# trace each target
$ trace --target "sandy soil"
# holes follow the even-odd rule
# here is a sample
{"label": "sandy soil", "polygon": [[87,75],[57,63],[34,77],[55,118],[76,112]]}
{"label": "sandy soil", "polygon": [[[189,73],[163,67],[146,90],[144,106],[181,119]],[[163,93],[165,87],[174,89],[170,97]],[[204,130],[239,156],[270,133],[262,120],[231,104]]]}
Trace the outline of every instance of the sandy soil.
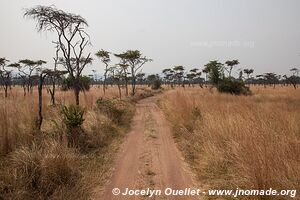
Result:
{"label": "sandy soil", "polygon": [[155,96],[141,100],[137,105],[137,110],[132,122],[131,132],[129,132],[126,140],[122,146],[116,160],[113,175],[104,190],[96,199],[110,200],[119,199],[149,199],[149,197],[150,196],[136,196],[112,195],[112,189],[119,188],[121,192],[125,192],[125,188],[141,190],[149,188],[162,190],[162,195],[157,195],[150,198],[151,199],[198,199],[194,196],[168,196],[164,195],[164,190],[167,188],[180,189],[191,188],[195,188],[192,175],[186,164],[184,162],[181,154],[177,148],[172,135],[169,123],[167,122],[163,113],[156,104],[156,102],[160,97]]}

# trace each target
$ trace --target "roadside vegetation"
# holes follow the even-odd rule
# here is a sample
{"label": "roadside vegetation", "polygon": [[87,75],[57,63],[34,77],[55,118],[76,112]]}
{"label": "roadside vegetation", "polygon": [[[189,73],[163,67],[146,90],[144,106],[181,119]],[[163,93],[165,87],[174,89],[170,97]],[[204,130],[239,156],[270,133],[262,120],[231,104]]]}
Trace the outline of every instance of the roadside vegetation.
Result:
{"label": "roadside vegetation", "polygon": [[[279,87],[275,89],[268,87],[257,86],[251,88],[253,96],[236,96],[220,93],[208,89],[192,88],[185,89],[181,88],[168,92],[160,104],[173,126],[174,136],[186,159],[190,164],[203,188],[208,189],[257,189],[299,189],[300,168],[300,128],[299,123],[300,95],[291,87]],[[269,197],[265,196],[257,197],[252,196],[251,199],[284,199],[290,197]],[[238,197],[244,199],[248,197]]]}
{"label": "roadside vegetation", "polygon": [[[130,122],[134,112],[134,102],[131,100],[118,100],[114,94],[116,88],[110,89],[105,100],[109,105],[99,103],[95,104],[96,100],[99,95],[97,90],[93,87],[90,92],[86,92],[80,97],[83,99],[82,108],[72,105],[72,92],[58,91],[57,98],[57,106],[49,106],[50,98],[48,94],[43,96],[47,100],[44,104],[45,119],[40,131],[35,130],[35,108],[37,92],[35,89],[32,95],[24,98],[21,93],[21,88],[15,88],[16,92],[12,93],[13,98],[2,99],[0,109],[1,114],[0,127],[1,136],[0,145],[1,154],[0,159],[0,199],[88,199],[92,194],[96,186],[101,187],[109,175],[114,155],[117,149],[129,127]],[[106,113],[122,113],[116,121],[114,116]]]}
{"label": "roadside vegetation", "polygon": [[[125,50],[118,54],[101,49],[94,53],[90,52],[90,37],[87,32],[88,22],[80,15],[68,13],[53,6],[39,6],[25,10],[24,17],[36,22],[37,31],[50,33],[56,36],[56,40],[48,43],[53,45],[53,64],[42,60],[33,60],[28,58],[12,61],[5,57],[0,58],[0,199],[90,199],[96,186],[101,187],[110,175],[114,155],[128,130],[135,110],[135,103],[139,100],[151,96],[164,90],[168,90],[160,103],[174,127],[174,135],[187,160],[193,168],[201,183],[208,188],[246,188],[265,189],[271,187],[275,189],[299,189],[300,181],[300,157],[299,145],[300,95],[296,92],[300,82],[299,69],[293,67],[286,75],[280,75],[270,72],[254,76],[254,69],[243,67],[235,69],[241,63],[237,60],[228,60],[223,63],[217,60],[211,61],[203,67],[189,69],[181,65],[163,69],[161,74],[146,74],[142,72],[143,67],[153,60],[138,50]],[[103,74],[99,75],[96,68],[92,69],[93,75],[83,73],[92,65],[105,68]],[[155,138],[157,133],[148,135]]]}
{"label": "roadside vegetation", "polygon": [[109,86],[103,83],[103,92],[93,85],[97,82],[91,77],[83,75],[83,70],[92,63],[93,59],[87,49],[90,44],[90,38],[85,29],[88,25],[87,21],[79,15],[67,13],[52,6],[38,6],[26,10],[24,16],[37,21],[37,31],[42,32],[54,32],[57,36],[57,41],[53,42],[55,49],[53,68],[46,66],[46,62],[42,60],[23,59],[16,62],[12,62],[5,58],[0,58],[0,81],[2,89],[0,93],[4,98],[0,98],[0,199],[90,199],[96,187],[101,187],[109,175],[114,155],[130,125],[131,119],[134,113],[134,105],[137,100],[152,95],[151,89],[138,87],[136,83],[136,74],[145,64],[151,60],[142,55],[139,50],[129,50],[121,54],[115,54],[120,60],[120,64],[108,66],[109,58],[109,53],[96,54],[106,64],[105,77],[107,72],[113,83]]}

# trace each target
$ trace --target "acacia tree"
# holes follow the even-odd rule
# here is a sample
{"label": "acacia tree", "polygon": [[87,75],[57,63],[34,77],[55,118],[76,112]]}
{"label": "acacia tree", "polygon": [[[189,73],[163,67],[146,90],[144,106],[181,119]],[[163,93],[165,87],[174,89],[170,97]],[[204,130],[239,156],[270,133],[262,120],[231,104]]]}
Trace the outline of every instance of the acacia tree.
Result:
{"label": "acacia tree", "polygon": [[209,72],[207,68],[205,68],[201,71],[204,73],[205,73],[205,83],[207,87],[208,77]]}
{"label": "acacia tree", "polygon": [[189,73],[186,74],[186,78],[187,78],[189,82],[189,87],[192,83],[194,87],[195,82],[198,81],[200,86],[200,87],[204,87],[202,85],[202,81],[203,79],[201,77],[202,73],[198,70],[200,69],[194,68],[190,70]]}
{"label": "acacia tree", "polygon": [[121,69],[122,67],[123,76],[124,83],[125,85],[126,95],[127,97],[129,93],[128,90],[128,85],[129,77],[130,73],[128,71],[129,64],[127,64],[127,59],[126,61],[125,55],[119,54],[114,54],[116,57],[120,59],[119,63],[116,65],[119,66]]}
{"label": "acacia tree", "polygon": [[171,87],[173,87],[173,83],[174,75],[175,72],[171,69],[169,68],[165,68],[167,69],[163,69],[162,71],[164,75],[164,79],[166,84],[170,84]]}
{"label": "acacia tree", "polygon": [[[23,89],[23,93],[25,97],[26,95],[26,76],[22,75],[23,74],[18,73],[18,75],[17,75],[19,79],[20,81],[21,79],[21,84]],[[16,62],[17,63],[13,63],[9,64],[9,68],[10,67],[18,69],[20,68],[20,64]]]}
{"label": "acacia tree", "polygon": [[234,66],[239,64],[239,62],[240,61],[236,60],[229,61],[231,60],[227,61],[224,63],[228,66],[228,70],[227,68],[225,68],[228,73],[229,78],[231,78],[231,76],[232,70]]}
{"label": "acacia tree", "polygon": [[298,78],[300,70],[296,68],[293,68],[289,70],[293,73],[292,76],[297,76]]}
{"label": "acacia tree", "polygon": [[140,84],[144,84],[145,78],[145,73],[140,73],[142,72],[138,73],[136,76],[137,78],[137,82]]}
{"label": "acacia tree", "polygon": [[110,56],[110,52],[106,51],[102,49],[103,50],[98,51],[95,55],[99,58],[100,58],[101,62],[105,64],[104,75],[103,86],[103,90],[105,96],[106,89],[106,87],[107,73],[108,73],[110,69],[109,68],[109,62],[111,61]]}
{"label": "acacia tree", "polygon": [[[14,65],[18,67],[19,75],[23,80],[24,81],[24,85],[22,86],[26,86],[27,90],[27,93],[32,93],[33,83],[36,78],[37,77],[33,75],[33,73],[39,66],[43,64],[43,63],[41,60],[37,61],[35,61],[27,59],[22,59],[24,60],[20,60],[19,63],[21,65]],[[26,95],[25,92],[24,95]]]}
{"label": "acacia tree", "polygon": [[209,62],[209,63],[205,65],[204,71],[208,74],[208,77],[213,85],[215,86],[219,84],[221,79],[224,77],[224,69],[223,64],[219,62],[216,60],[212,61]]}
{"label": "acacia tree", "polygon": [[0,76],[1,80],[5,93],[5,98],[9,97],[8,96],[8,88],[12,87],[11,86],[11,78],[12,70],[9,70],[6,68],[10,66],[5,63],[9,62],[10,61],[5,58],[0,58]]}
{"label": "acacia tree", "polygon": [[129,50],[125,52],[120,54],[115,54],[115,56],[121,59],[123,64],[128,64],[129,68],[130,66],[131,75],[132,95],[135,95],[136,89],[136,76],[139,71],[145,63],[153,61],[150,59],[144,56],[143,57],[139,50]]}
{"label": "acacia tree", "polygon": [[292,72],[292,75],[290,76],[285,75],[282,77],[286,79],[284,80],[288,83],[286,84],[290,84],[295,88],[293,89],[297,89],[297,85],[298,85],[300,81],[300,77],[298,76],[299,74],[299,70],[297,68],[293,68],[289,70]]}
{"label": "acacia tree", "polygon": [[278,75],[277,75],[274,73],[265,73],[263,76],[266,81],[266,83],[270,85],[271,86],[272,84],[275,89],[275,85],[278,83],[279,83]]}
{"label": "acacia tree", "polygon": [[250,76],[254,71],[254,69],[245,69],[243,70],[246,75],[247,73],[247,80],[251,79],[250,78]]}
{"label": "acacia tree", "polygon": [[185,70],[183,66],[176,66],[174,67],[173,68],[174,74],[174,78],[176,79],[178,86],[181,82],[182,84],[183,87],[184,85],[184,83],[182,79],[183,79],[184,75],[184,70]]}
{"label": "acacia tree", "polygon": [[71,13],[67,13],[52,6],[39,6],[26,10],[24,16],[29,17],[37,21],[37,31],[48,31],[55,32],[58,37],[58,42],[60,50],[65,62],[65,67],[69,75],[72,80],[76,104],[79,105],[80,83],[80,77],[84,68],[90,61],[90,52],[85,58],[84,54],[84,50],[89,43],[90,45],[89,36],[85,31],[85,29],[88,25],[87,21],[83,17]]}
{"label": "acacia tree", "polygon": [[151,89],[156,90],[160,89],[161,87],[161,80],[159,75],[157,74],[150,74],[152,75],[148,75],[147,78],[148,86],[151,86]]}
{"label": "acacia tree", "polygon": [[194,80],[196,76],[195,73],[188,73],[187,72],[186,77],[188,79],[188,83],[190,87],[192,83],[193,84],[194,84]]}
{"label": "acacia tree", "polygon": [[[121,84],[124,79],[126,79],[127,76],[124,74],[128,73],[124,70],[127,68],[122,67],[122,66],[118,64],[113,67],[111,67],[109,72],[111,72],[111,77],[113,80],[117,85],[119,93],[119,98],[122,99]],[[129,91],[127,90],[126,90],[127,92]]]}

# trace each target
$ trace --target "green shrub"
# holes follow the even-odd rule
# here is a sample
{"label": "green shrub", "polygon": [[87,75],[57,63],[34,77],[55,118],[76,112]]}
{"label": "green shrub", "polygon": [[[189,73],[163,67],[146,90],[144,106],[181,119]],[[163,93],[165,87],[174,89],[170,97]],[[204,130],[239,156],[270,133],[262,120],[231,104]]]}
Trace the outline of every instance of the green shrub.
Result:
{"label": "green shrub", "polygon": [[235,80],[230,78],[225,78],[220,80],[218,85],[217,86],[217,90],[222,93],[228,93],[236,95],[250,95],[251,93],[250,88],[246,86],[244,82],[239,80]]}
{"label": "green shrub", "polygon": [[151,89],[156,90],[160,89],[161,88],[161,84],[162,84],[160,79],[157,79],[153,81],[151,85]]}
{"label": "green shrub", "polygon": [[76,147],[84,147],[86,142],[86,135],[81,127],[84,121],[84,117],[83,116],[85,111],[79,106],[71,105],[68,107],[64,106],[62,110],[63,117],[63,121],[67,128],[67,135],[69,144]]}
{"label": "green shrub", "polygon": [[[81,76],[79,80],[79,84],[80,90],[84,91],[88,91],[90,89],[91,79],[90,77],[85,76]],[[62,85],[61,89],[64,91],[66,91],[72,89],[74,85],[74,80],[70,77],[68,77],[64,79]]]}
{"label": "green shrub", "polygon": [[83,114],[84,116],[84,108],[83,110],[80,106],[70,105],[69,107],[65,106],[62,109],[63,117],[63,121],[67,127],[68,129],[72,129],[80,127],[84,121]]}
{"label": "green shrub", "polygon": [[101,98],[96,101],[96,102],[98,110],[108,117],[110,119],[115,123],[121,125],[123,125],[128,122],[127,119],[131,116],[129,116],[132,109],[131,110],[132,105],[130,103],[123,100],[115,99],[107,99]]}

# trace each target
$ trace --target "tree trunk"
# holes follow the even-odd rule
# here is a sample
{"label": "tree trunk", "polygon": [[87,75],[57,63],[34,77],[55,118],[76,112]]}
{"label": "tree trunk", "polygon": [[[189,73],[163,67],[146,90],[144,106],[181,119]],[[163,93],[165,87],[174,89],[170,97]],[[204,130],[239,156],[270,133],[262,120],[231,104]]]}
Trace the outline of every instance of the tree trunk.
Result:
{"label": "tree trunk", "polygon": [[51,101],[52,105],[55,105],[55,96],[56,88],[55,81],[56,83],[55,78],[54,76],[52,79],[52,91],[51,89],[49,90],[51,98]]}
{"label": "tree trunk", "polygon": [[104,97],[106,93],[106,75],[104,75],[103,87]]}
{"label": "tree trunk", "polygon": [[44,78],[42,72],[39,78],[38,91],[38,113],[37,126],[38,130],[40,130],[42,125],[43,120],[42,111],[42,90],[43,82]]}
{"label": "tree trunk", "polygon": [[119,93],[119,95],[120,101],[122,97],[121,98],[122,93],[121,95],[121,89],[119,81],[117,84]]}
{"label": "tree trunk", "polygon": [[51,88],[49,91],[51,99],[51,104],[54,105],[55,105],[55,90],[51,90]]}
{"label": "tree trunk", "polygon": [[128,81],[126,76],[125,78],[125,84],[126,96],[128,96]]}
{"label": "tree trunk", "polygon": [[76,80],[75,83],[74,89],[75,99],[76,105],[79,105],[80,101],[80,88],[78,80]]}
{"label": "tree trunk", "polygon": [[5,98],[9,97],[8,96],[8,85],[6,84],[4,89],[5,91]]}
{"label": "tree trunk", "polygon": [[25,85],[23,86],[24,98],[26,95],[26,86]]}
{"label": "tree trunk", "polygon": [[135,94],[136,86],[136,82],[134,77],[132,80],[132,96],[136,95]]}
{"label": "tree trunk", "polygon": [[107,73],[107,69],[108,71],[107,67],[108,67],[106,64],[104,76],[103,87],[104,97],[106,93],[106,87]]}
{"label": "tree trunk", "polygon": [[132,66],[131,70],[132,80],[131,85],[132,83],[132,96],[136,95],[135,94],[136,84],[136,78],[134,73],[134,69]]}
{"label": "tree trunk", "polygon": [[77,87],[74,88],[75,101],[77,106],[79,106],[80,102],[80,98],[79,97],[80,93],[80,89]]}

